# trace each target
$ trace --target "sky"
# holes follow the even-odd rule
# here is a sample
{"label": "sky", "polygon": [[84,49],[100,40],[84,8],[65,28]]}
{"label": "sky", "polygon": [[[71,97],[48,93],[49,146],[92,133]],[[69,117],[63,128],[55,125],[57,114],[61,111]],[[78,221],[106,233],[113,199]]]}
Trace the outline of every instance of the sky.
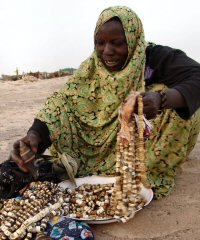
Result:
{"label": "sky", "polygon": [[199,62],[200,62],[200,0],[170,0],[166,1],[156,0],[0,0],[0,74],[15,74],[16,68],[19,68],[19,73],[33,71],[44,71],[51,72],[68,67],[78,68],[81,63],[92,53],[94,47],[93,40],[93,33],[98,17],[102,10],[110,6],[121,5],[128,6],[138,14],[143,23],[146,40],[180,49],[186,52],[187,55]]}

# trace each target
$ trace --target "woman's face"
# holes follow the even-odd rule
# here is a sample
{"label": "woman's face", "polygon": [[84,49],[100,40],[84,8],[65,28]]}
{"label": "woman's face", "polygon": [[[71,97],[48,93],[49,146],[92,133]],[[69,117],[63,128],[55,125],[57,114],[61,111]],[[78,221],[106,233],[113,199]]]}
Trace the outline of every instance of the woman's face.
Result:
{"label": "woman's face", "polygon": [[95,46],[98,56],[109,71],[117,71],[122,69],[127,58],[128,54],[128,48],[124,31],[121,22],[116,20],[111,20],[102,25],[96,35],[95,40]]}

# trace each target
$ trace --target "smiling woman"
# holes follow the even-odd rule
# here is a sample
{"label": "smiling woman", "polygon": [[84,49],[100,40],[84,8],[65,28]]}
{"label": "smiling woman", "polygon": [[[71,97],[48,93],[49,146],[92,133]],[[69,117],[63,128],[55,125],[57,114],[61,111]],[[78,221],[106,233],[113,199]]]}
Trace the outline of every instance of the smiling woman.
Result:
{"label": "smiling woman", "polygon": [[120,18],[113,18],[107,22],[102,26],[100,28],[97,32],[96,36],[95,37],[95,47],[98,55],[101,60],[104,64],[108,70],[113,71],[121,70],[125,64],[128,54],[128,48],[126,39],[123,27],[119,19]]}
{"label": "smiling woman", "polygon": [[[94,34],[95,48],[91,56],[82,63],[80,67],[61,90],[49,97],[45,105],[37,115],[35,121],[25,137],[21,140],[35,152],[41,153],[50,146],[53,154],[66,154],[77,163],[77,176],[96,175],[106,175],[113,176],[116,172],[116,157],[117,135],[120,129],[119,116],[118,111],[131,95],[132,91],[137,91],[143,96],[144,114],[151,120],[154,127],[149,140],[146,160],[148,169],[148,180],[154,192],[156,198],[160,198],[169,194],[173,187],[177,168],[187,157],[196,142],[200,127],[200,115],[198,109],[200,105],[200,65],[189,57],[182,51],[159,45],[149,44],[145,40],[142,24],[138,16],[128,7],[118,6],[105,9],[99,16]],[[12,157],[22,170],[26,171],[26,167],[19,154],[19,142],[15,142]],[[136,107],[133,112],[138,112]]]}
{"label": "smiling woman", "polygon": [[[174,185],[177,168],[187,157],[196,142],[200,127],[200,114],[198,109],[200,105],[200,65],[180,50],[148,43],[145,39],[141,22],[139,18],[130,8],[117,6],[108,8],[101,13],[94,33],[95,47],[90,57],[83,62],[80,67],[63,87],[48,98],[44,106],[36,116],[34,122],[25,137],[14,143],[10,159],[0,165],[0,196],[11,197],[35,178],[34,181],[61,181],[69,177],[75,182],[75,176],[80,177],[94,175],[100,175],[104,178],[114,176],[116,180],[114,190],[109,193],[114,192],[115,196],[106,195],[104,190],[109,186],[100,187],[105,200],[99,199],[107,205],[109,199],[117,204],[110,216],[125,221],[131,218],[144,203],[139,196],[140,183],[147,183],[152,189],[156,199],[169,195]],[[150,119],[154,127],[147,142],[147,150],[146,159],[144,155],[144,120],[142,111]],[[26,232],[26,224],[18,229],[7,227],[13,224],[2,221],[1,238],[7,239],[6,235],[22,233]],[[97,210],[92,202],[85,208],[83,213],[86,218],[91,214],[97,218],[97,214],[108,213],[98,200],[101,209]],[[38,212],[31,211],[33,218],[27,215],[28,219],[36,221],[44,214],[44,209],[47,214],[53,209],[47,207]],[[34,187],[35,196],[28,190],[30,198],[40,197],[43,203],[43,193],[49,199],[48,191],[41,189],[41,195],[36,193]],[[35,157],[33,163],[29,162],[28,169],[25,160],[28,153]],[[56,156],[45,157],[42,153],[49,147],[52,154]],[[69,206],[64,204],[66,212],[59,210],[58,215],[68,214]],[[123,132],[128,133],[130,141],[123,142]],[[94,197],[98,194],[88,186],[90,197]],[[83,195],[78,201],[82,207],[86,205],[82,200],[86,201]],[[136,127],[135,119],[138,119],[139,132],[135,131]],[[64,200],[59,192],[59,207]],[[65,224],[63,228],[67,231],[71,227]],[[129,109],[123,112],[123,107],[128,105]],[[27,200],[21,199],[20,207],[24,201],[28,204]],[[54,222],[51,227],[60,227]],[[44,220],[41,224],[43,230],[45,225]],[[37,171],[33,172],[29,171],[31,167]],[[65,203],[69,203],[69,198],[65,198]],[[76,212],[76,217],[81,217],[80,213]],[[76,205],[77,212],[81,207]],[[124,123],[123,119],[127,119],[127,124]],[[2,214],[6,214],[3,207]],[[93,191],[95,196],[90,196]],[[91,186],[95,181],[91,180]],[[90,206],[94,206],[93,211]],[[24,218],[20,218],[20,223]]]}
{"label": "smiling woman", "polygon": [[[143,161],[136,161],[140,151],[130,150],[136,142],[143,143],[143,131],[141,127],[139,141],[133,127],[133,113],[137,112],[137,105],[133,110],[132,90],[139,105],[143,100],[144,112],[153,124],[153,129],[149,138],[146,158],[148,182],[154,193],[155,198],[160,198],[169,194],[173,187],[177,168],[185,160],[195,144],[200,126],[200,117],[198,109],[200,105],[200,65],[180,50],[168,47],[149,43],[145,41],[142,25],[137,15],[130,8],[117,6],[105,9],[100,15],[94,35],[96,41],[94,50],[88,59],[83,62],[78,70],[60,90],[49,97],[45,105],[37,115],[32,126],[24,138],[19,139],[38,156],[34,163],[41,171],[36,171],[36,180],[56,180],[61,181],[67,174],[66,166],[70,165],[72,169],[71,174],[76,176],[101,175],[96,177],[108,178],[121,175],[121,168],[124,172],[123,191],[118,190],[121,186],[119,178],[117,178],[117,187],[119,207],[124,208],[121,203],[123,199],[126,207],[135,208],[134,203],[138,203],[138,197],[129,193],[137,192],[140,188],[136,183],[142,179],[141,173],[136,172],[132,166],[145,165]],[[99,228],[99,237],[105,239],[109,237],[126,239],[128,234],[140,238],[171,238],[184,235],[186,239],[195,239],[194,234],[199,239],[197,228],[194,223],[198,221],[199,196],[198,185],[194,183],[197,178],[198,168],[194,158],[185,165],[178,187],[172,197],[153,204],[148,211],[143,211],[135,220],[123,225],[123,229],[118,225]],[[26,171],[26,164],[22,152],[19,154],[19,140],[14,145],[11,159],[0,165],[0,196],[9,197],[14,193],[33,180],[31,172],[22,174],[21,170]],[[9,234],[14,231],[18,233],[22,222],[26,222],[25,217],[36,215],[35,209],[41,207],[37,200],[29,207],[29,201],[23,198],[19,201],[14,201],[24,209],[12,217],[1,222],[1,239],[6,239]],[[130,108],[128,122],[128,132],[132,140],[127,152],[126,145],[118,137],[121,129],[119,109],[130,102]],[[48,234],[59,237],[62,230],[66,238],[67,229],[74,230],[81,227],[79,223],[64,221],[62,227],[59,217],[49,220],[50,228]],[[31,199],[40,197],[42,203],[45,198],[51,199],[49,192],[45,188],[41,191],[34,186],[31,190],[27,189],[25,196],[29,195]],[[45,158],[42,154],[49,146],[53,154],[66,157],[67,161],[62,164],[54,157]],[[13,200],[10,200],[0,215],[1,220],[6,215],[12,215]],[[35,231],[34,225],[36,224],[38,232],[43,229],[48,218],[44,218],[41,223],[31,224],[29,230]],[[182,210],[186,212],[188,216],[192,216],[188,222],[179,220],[183,217]],[[32,112],[33,96],[23,91],[24,95],[30,97],[30,112]],[[68,210],[67,199],[58,215],[66,214],[62,210]],[[81,19],[76,7],[71,19]],[[109,196],[104,192],[105,188],[102,193],[107,206]],[[142,117],[139,113],[139,125],[143,126]],[[84,208],[86,214],[91,212],[91,208]],[[189,201],[190,206],[183,201],[183,196]],[[168,221],[169,230],[166,230],[166,224],[159,224]],[[20,123],[13,113],[6,121],[12,117]],[[79,41],[85,44],[80,34],[76,29],[79,34]],[[116,209],[116,217],[120,218],[120,212]],[[15,224],[16,216],[20,215],[19,221]],[[101,204],[100,215],[105,209]],[[25,89],[22,84],[18,84],[21,90]],[[93,192],[88,185],[89,195]],[[191,231],[183,231],[190,226]],[[38,82],[41,89],[41,84],[53,84]],[[157,33],[152,23],[153,32]],[[43,215],[43,211],[35,218]],[[19,114],[19,108],[14,107]],[[143,172],[146,178],[146,168]],[[94,185],[94,179],[89,181]],[[77,202],[84,200],[83,196]],[[154,217],[149,220],[149,214]],[[33,205],[37,205],[32,212]],[[89,201],[90,206],[95,204]],[[89,34],[84,28],[84,33]],[[107,34],[112,31],[112,36]],[[27,90],[32,87],[27,85]],[[98,50],[98,39],[100,45]],[[13,100],[11,106],[13,110]],[[168,201],[167,205],[163,201]],[[78,212],[80,207],[76,207]],[[40,90],[37,95],[41,94]],[[131,180],[130,176],[134,176]],[[130,198],[126,198],[129,194]],[[74,206],[71,210],[75,210]]]}

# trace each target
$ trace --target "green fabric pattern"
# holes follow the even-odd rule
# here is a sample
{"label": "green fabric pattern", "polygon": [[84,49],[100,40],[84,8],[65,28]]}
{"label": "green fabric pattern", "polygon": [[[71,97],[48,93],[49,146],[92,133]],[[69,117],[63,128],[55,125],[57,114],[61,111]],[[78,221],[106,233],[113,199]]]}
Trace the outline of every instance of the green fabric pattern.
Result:
{"label": "green fabric pattern", "polygon": [[62,153],[64,152],[73,157],[81,160],[78,175],[82,176],[90,174],[115,175],[115,149],[117,133],[119,129],[118,112],[118,108],[128,95],[131,90],[144,91],[144,81],[145,55],[146,43],[144,39],[144,34],[141,22],[137,15],[128,8],[124,7],[113,7],[107,9],[102,12],[97,23],[94,36],[103,24],[110,19],[117,16],[121,21],[124,28],[128,46],[128,57],[125,65],[122,70],[114,73],[107,70],[99,59],[95,50],[89,58],[81,64],[80,68],[76,72],[69,80],[63,88],[48,99],[45,106],[36,117],[46,123],[49,129],[51,139],[53,143],[54,153],[58,151]]}
{"label": "green fabric pattern", "polygon": [[[147,44],[145,41],[143,28],[140,20],[134,12],[126,7],[113,7],[105,10],[101,13],[97,23],[94,36],[102,25],[113,17],[117,17],[121,20],[126,36],[128,47],[128,56],[125,64],[121,71],[110,73],[104,66],[98,57],[95,50],[89,58],[81,64],[79,68],[60,91],[53,94],[47,101],[43,109],[38,113],[37,118],[46,123],[48,127],[52,144],[51,151],[53,155],[65,153],[80,160],[80,165],[77,176],[83,176],[96,174],[107,175],[115,175],[116,141],[117,132],[119,131],[118,110],[120,106],[129,94],[131,90],[144,91],[155,91],[162,90],[164,86],[158,85],[154,85],[145,90],[144,83],[145,51]],[[180,118],[174,110],[165,110],[152,121],[154,127],[148,145],[147,159],[148,171],[148,178],[156,198],[160,198],[169,194],[174,184],[177,166],[184,161],[196,142],[197,137],[200,129],[200,111],[197,112],[190,120],[186,121]]]}
{"label": "green fabric pattern", "polygon": [[[197,140],[200,129],[200,109],[193,115],[191,119],[185,120],[179,117],[175,110],[166,109],[154,119],[151,122],[153,126],[153,129],[151,133],[150,138],[148,141],[147,162],[148,172],[148,179],[152,188],[154,189],[155,198],[159,199],[169,194],[173,188],[176,174],[177,167],[187,159],[187,157],[194,147]],[[148,91],[162,91],[167,88],[162,84],[154,84],[145,89]]]}

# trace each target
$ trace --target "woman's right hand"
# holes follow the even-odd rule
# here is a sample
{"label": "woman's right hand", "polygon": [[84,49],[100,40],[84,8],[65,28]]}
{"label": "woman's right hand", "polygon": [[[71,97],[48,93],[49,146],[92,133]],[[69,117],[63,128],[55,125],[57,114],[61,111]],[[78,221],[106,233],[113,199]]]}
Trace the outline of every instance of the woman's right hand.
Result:
{"label": "woman's right hand", "polygon": [[39,133],[35,132],[37,131],[30,130],[25,137],[21,139],[16,141],[13,145],[13,150],[11,152],[11,159],[16,162],[19,167],[22,171],[28,173],[26,172],[30,172],[29,171],[25,166],[23,159],[20,156],[20,141],[24,142],[27,146],[29,146],[32,151],[32,152],[36,154],[38,150],[38,146],[41,142],[41,138],[39,134]]}

